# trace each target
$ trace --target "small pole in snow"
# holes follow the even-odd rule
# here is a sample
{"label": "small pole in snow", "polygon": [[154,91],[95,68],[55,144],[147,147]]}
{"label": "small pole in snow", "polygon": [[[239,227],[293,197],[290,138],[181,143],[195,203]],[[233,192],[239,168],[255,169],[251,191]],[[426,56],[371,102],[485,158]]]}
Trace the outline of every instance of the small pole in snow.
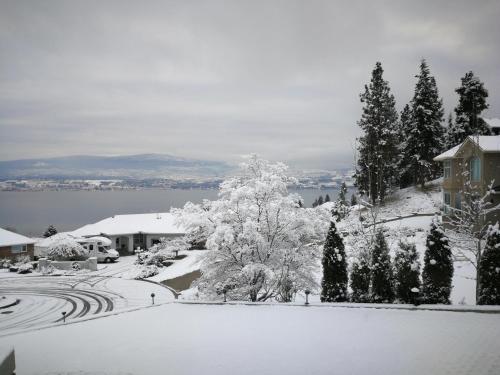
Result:
{"label": "small pole in snow", "polygon": [[418,288],[414,287],[410,290],[413,298],[413,302],[414,306],[418,306],[420,304],[419,299],[419,294],[420,290]]}
{"label": "small pole in snow", "polygon": [[62,313],[63,319],[63,323],[65,323],[66,313],[66,311],[63,311]]}
{"label": "small pole in snow", "polygon": [[224,288],[223,292],[224,296],[224,302],[227,302],[227,298],[226,297],[227,292]]}
{"label": "small pole in snow", "polygon": [[155,293],[151,293],[152,303],[154,306],[154,301]]}
{"label": "small pole in snow", "polygon": [[308,297],[310,293],[310,290],[305,290],[306,299],[305,304],[305,305],[309,305]]}

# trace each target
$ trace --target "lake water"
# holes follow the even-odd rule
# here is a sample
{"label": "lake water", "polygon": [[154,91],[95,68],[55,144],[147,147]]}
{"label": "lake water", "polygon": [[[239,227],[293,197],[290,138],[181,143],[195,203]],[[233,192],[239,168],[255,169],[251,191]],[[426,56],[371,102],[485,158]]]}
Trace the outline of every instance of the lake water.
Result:
{"label": "lake water", "polygon": [[[86,224],[93,223],[116,214],[126,214],[160,212],[167,212],[172,207],[181,207],[188,201],[199,203],[204,199],[217,199],[218,190],[193,189],[189,190],[173,189],[147,190],[97,191],[46,191],[24,192],[0,192],[0,227],[13,229],[20,233],[30,236],[40,236],[50,224],[54,224],[58,231],[74,230]],[[313,201],[321,195],[329,194],[332,200],[338,196],[338,189],[308,189],[294,190],[289,190],[301,195],[306,206],[310,207]]]}

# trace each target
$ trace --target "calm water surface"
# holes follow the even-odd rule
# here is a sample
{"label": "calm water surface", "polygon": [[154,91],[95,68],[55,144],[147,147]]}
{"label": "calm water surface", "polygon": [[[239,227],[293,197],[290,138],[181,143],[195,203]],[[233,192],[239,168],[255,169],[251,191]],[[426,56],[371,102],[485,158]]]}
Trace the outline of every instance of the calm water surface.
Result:
{"label": "calm water surface", "polygon": [[[26,192],[0,192],[0,227],[11,227],[22,234],[39,237],[50,224],[54,224],[59,231],[73,230],[82,226],[116,214],[126,214],[160,212],[169,211],[171,207],[182,207],[188,200],[197,203],[205,199],[216,199],[219,191],[198,189],[187,190],[175,189],[157,190],[101,191],[48,191]],[[304,189],[302,190],[290,190],[301,194],[306,206],[310,207],[315,199],[320,195],[329,194],[332,199],[337,198],[338,189]]]}

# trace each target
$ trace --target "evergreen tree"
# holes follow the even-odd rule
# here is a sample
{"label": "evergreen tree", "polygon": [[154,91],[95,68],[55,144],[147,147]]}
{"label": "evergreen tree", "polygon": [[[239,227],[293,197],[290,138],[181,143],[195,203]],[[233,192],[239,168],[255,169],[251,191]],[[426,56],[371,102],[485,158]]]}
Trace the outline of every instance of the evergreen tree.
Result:
{"label": "evergreen tree", "polygon": [[437,177],[440,172],[439,164],[432,160],[444,149],[444,129],[442,125],[444,111],[442,101],[439,97],[438,91],[435,79],[431,74],[426,61],[422,60],[420,66],[420,73],[416,76],[417,80],[414,96],[410,104],[410,118],[407,126],[409,127],[407,135],[405,133],[406,141],[403,159],[405,164],[404,169],[411,176],[407,176],[413,184],[419,184],[423,187],[425,182]]}
{"label": "evergreen tree", "polygon": [[447,127],[445,131],[445,149],[450,149],[454,147],[460,143],[458,140],[460,139],[461,135],[461,131],[459,127],[455,121],[454,122],[452,114],[450,111],[448,118],[448,122]]}
{"label": "evergreen tree", "polygon": [[322,261],[323,271],[321,302],[342,302],[347,301],[347,286],[348,282],[347,265],[343,241],[336,229],[335,223],[332,220],[323,251],[323,257]]}
{"label": "evergreen tree", "polygon": [[414,175],[411,169],[410,170],[411,160],[410,155],[406,151],[407,137],[411,130],[411,110],[409,104],[406,104],[403,110],[400,115],[399,128],[399,182],[401,189],[410,186],[414,181]]}
{"label": "evergreen tree", "polygon": [[318,201],[316,198],[312,204],[313,209],[314,208],[318,206]]}
{"label": "evergreen tree", "polygon": [[324,196],[320,195],[317,201],[318,206],[322,205],[324,202],[323,197]]}
{"label": "evergreen tree", "polygon": [[455,109],[456,119],[455,121],[456,125],[453,133],[453,137],[450,142],[457,145],[463,142],[467,136],[476,134],[483,135],[490,135],[491,131],[486,122],[479,116],[483,110],[489,108],[486,99],[488,96],[488,92],[485,88],[483,83],[476,77],[471,70],[461,79],[461,86],[455,90],[459,97],[459,103]]}
{"label": "evergreen tree", "polygon": [[397,175],[397,165],[398,151],[397,147],[398,139],[398,115],[396,110],[394,97],[390,92],[389,83],[383,79],[383,71],[381,63],[377,62],[373,71],[370,84],[365,86],[365,91],[359,96],[363,105],[362,116],[358,123],[364,134],[359,138],[357,166],[355,177],[356,185],[362,194],[367,194],[372,203],[382,202],[395,184]]}
{"label": "evergreen tree", "polygon": [[58,233],[56,229],[53,225],[49,225],[49,226],[45,232],[44,231],[43,237],[47,238],[52,236]]}
{"label": "evergreen tree", "polygon": [[394,261],[395,277],[395,291],[397,300],[402,303],[414,303],[414,297],[411,290],[414,288],[420,289],[420,265],[415,245],[402,242],[399,243],[399,248],[396,253]]}
{"label": "evergreen tree", "polygon": [[486,245],[479,264],[480,271],[479,294],[477,300],[479,305],[500,305],[500,231],[498,222],[493,226],[489,225],[487,236]]}
{"label": "evergreen tree", "polygon": [[350,300],[353,302],[361,303],[365,303],[370,302],[370,295],[369,293],[371,274],[369,263],[365,258],[366,257],[362,257],[353,263],[351,271],[350,280],[350,285],[352,292]]}
{"label": "evergreen tree", "polygon": [[424,302],[430,304],[450,304],[449,299],[452,287],[453,267],[453,261],[448,239],[441,227],[437,217],[434,217],[432,221],[430,231],[427,237],[426,244],[426,249],[424,259],[424,266],[422,276],[422,291]]}
{"label": "evergreen tree", "polygon": [[342,182],[338,197],[337,196],[336,206],[336,210],[338,217],[339,220],[343,219],[348,213],[349,209],[348,208],[348,203],[346,197],[347,191],[347,187],[345,183],[346,182]]}
{"label": "evergreen tree", "polygon": [[325,199],[325,203],[328,202],[332,201],[331,200],[328,193],[327,195],[326,193]]}
{"label": "evergreen tree", "polygon": [[394,299],[393,280],[392,266],[387,243],[383,232],[380,228],[376,234],[374,246],[372,252],[371,275],[371,300],[375,303],[392,303]]}
{"label": "evergreen tree", "polygon": [[353,206],[357,205],[358,203],[357,197],[355,193],[354,192],[351,196],[350,201],[350,205]]}

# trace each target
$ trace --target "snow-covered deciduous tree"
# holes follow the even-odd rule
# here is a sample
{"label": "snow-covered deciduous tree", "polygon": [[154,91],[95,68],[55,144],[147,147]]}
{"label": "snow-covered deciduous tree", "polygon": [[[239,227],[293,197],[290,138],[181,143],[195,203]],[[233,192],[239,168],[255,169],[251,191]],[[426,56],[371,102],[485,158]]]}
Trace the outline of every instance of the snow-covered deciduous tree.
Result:
{"label": "snow-covered deciduous tree", "polygon": [[334,221],[332,221],[326,239],[323,250],[323,256],[322,260],[323,272],[321,299],[322,302],[343,302],[347,301],[347,288],[348,284],[347,263],[343,240],[338,232]]}
{"label": "snow-covered deciduous tree", "polygon": [[404,134],[405,138],[404,153],[403,159],[405,163],[403,170],[407,178],[414,184],[419,184],[423,187],[425,182],[435,178],[440,171],[438,164],[432,159],[442,151],[444,144],[444,128],[442,125],[444,111],[442,101],[439,97],[438,91],[435,79],[431,74],[428,66],[425,60],[422,60],[420,66],[420,72],[417,76],[417,81],[413,98],[410,104],[410,109],[408,123],[405,127],[406,134]]}
{"label": "snow-covered deciduous tree", "polygon": [[242,300],[263,301],[274,298],[280,301],[290,301],[298,291],[309,289],[314,291],[318,286],[314,276],[319,265],[320,251],[332,216],[328,210],[304,208],[299,207],[300,196],[288,193],[287,185],[297,181],[286,174],[287,167],[281,163],[273,164],[252,154],[242,166],[242,174],[224,181],[220,186],[219,199],[203,205],[188,204],[182,209],[173,211],[182,225],[186,228],[189,236],[192,229],[201,234],[207,239],[206,246],[208,250],[201,267],[202,276],[198,281],[198,290],[208,298],[215,298],[218,293],[225,292],[229,298]]}
{"label": "snow-covered deciduous tree", "polygon": [[453,254],[456,258],[466,261],[473,265],[476,270],[476,303],[480,293],[481,268],[479,267],[484,249],[484,244],[488,231],[488,227],[493,224],[492,219],[500,209],[500,205],[496,205],[492,203],[491,196],[493,192],[493,182],[486,188],[486,192],[483,194],[475,187],[468,176],[468,170],[464,174],[464,180],[463,189],[460,193],[462,200],[460,208],[453,208],[452,213],[447,216],[450,228],[447,232],[452,244]]}
{"label": "snow-covered deciduous tree", "polygon": [[500,305],[500,229],[498,221],[495,225],[490,225],[487,232],[486,239],[486,245],[479,265],[480,273],[479,294],[478,292],[477,303],[480,305]]}
{"label": "snow-covered deciduous tree", "polygon": [[358,123],[363,132],[357,148],[358,153],[355,180],[360,193],[367,195],[373,204],[382,202],[396,183],[397,176],[398,150],[397,144],[399,131],[398,124],[398,116],[395,106],[395,100],[390,91],[388,82],[383,79],[383,71],[381,63],[377,62],[373,71],[370,84],[365,86],[365,91],[359,96],[363,105],[362,116]]}
{"label": "snow-covered deciduous tree", "polygon": [[376,234],[374,246],[372,250],[371,273],[371,300],[375,303],[392,303],[394,300],[393,277],[392,266],[387,243],[382,229],[379,229]]}
{"label": "snow-covered deciduous tree", "polygon": [[395,257],[394,262],[395,288],[396,300],[401,303],[414,303],[414,296],[412,290],[414,288],[420,289],[420,265],[415,244],[412,244],[404,242],[400,242]]}
{"label": "snow-covered deciduous tree", "polygon": [[488,92],[481,81],[476,77],[471,70],[461,79],[461,86],[455,90],[459,97],[459,102],[455,110],[456,116],[454,126],[448,137],[450,144],[457,145],[461,143],[470,135],[491,135],[490,129],[484,120],[480,116],[481,112],[489,107],[485,99],[488,97]]}
{"label": "snow-covered deciduous tree", "polygon": [[424,257],[424,266],[422,276],[422,295],[424,303],[433,304],[449,304],[452,287],[452,278],[454,272],[452,254],[448,239],[443,230],[440,221],[436,215],[432,220],[430,229],[426,241],[426,249]]}
{"label": "snow-covered deciduous tree", "polygon": [[56,229],[53,225],[49,225],[49,226],[45,232],[44,231],[43,237],[46,238],[50,237],[58,233]]}
{"label": "snow-covered deciduous tree", "polygon": [[89,256],[89,251],[84,248],[77,242],[69,238],[60,238],[62,239],[53,242],[49,247],[47,251],[47,258],[53,260],[60,261],[73,260],[71,261],[81,260],[86,260]]}

